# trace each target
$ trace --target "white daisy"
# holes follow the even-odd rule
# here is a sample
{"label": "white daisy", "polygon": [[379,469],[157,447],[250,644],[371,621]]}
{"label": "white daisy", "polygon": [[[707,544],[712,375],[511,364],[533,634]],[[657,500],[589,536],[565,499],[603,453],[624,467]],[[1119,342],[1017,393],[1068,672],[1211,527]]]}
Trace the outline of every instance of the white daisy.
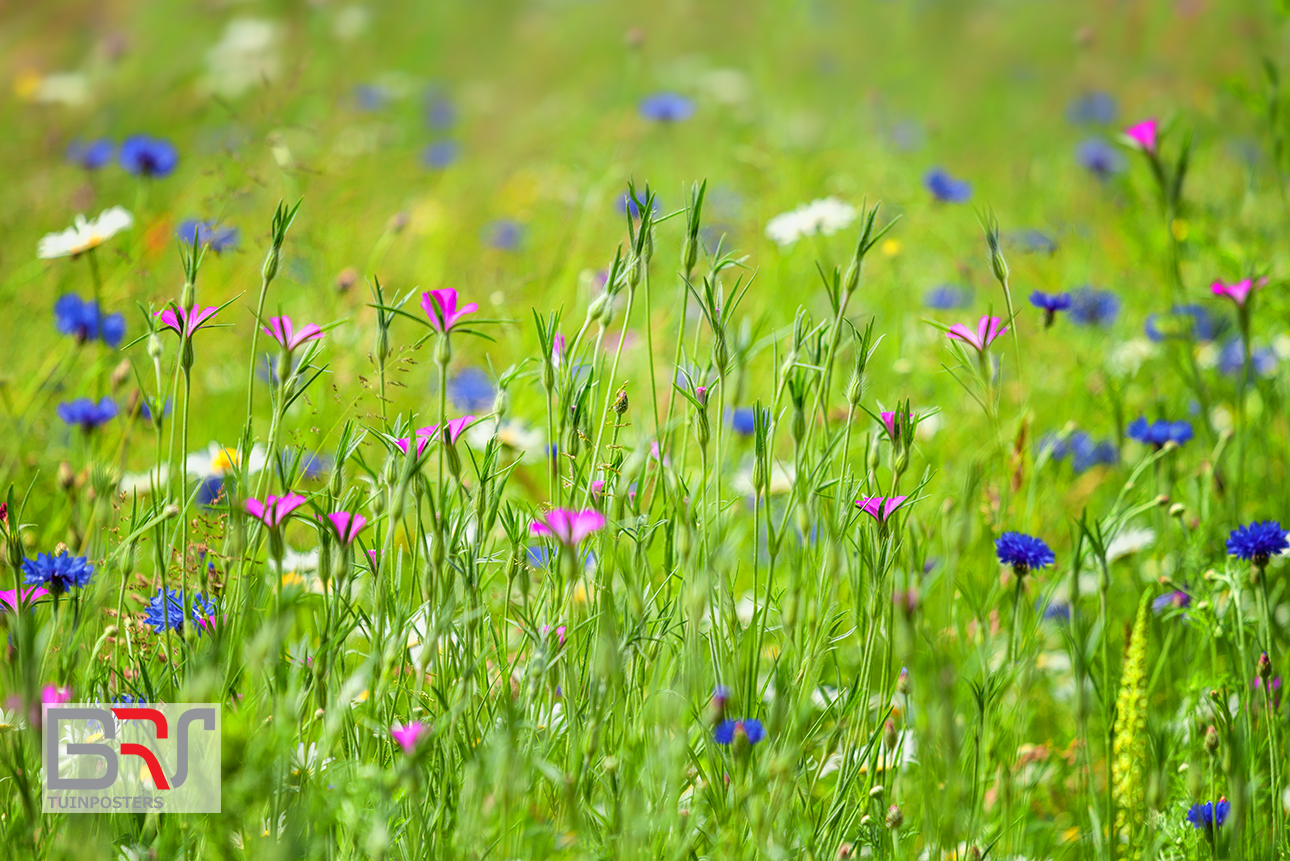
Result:
{"label": "white daisy", "polygon": [[828,236],[852,224],[857,216],[857,209],[833,196],[804,204],[791,211],[776,216],[769,221],[765,229],[766,236],[782,247],[789,246],[806,236],[817,235]]}
{"label": "white daisy", "polygon": [[73,226],[61,232],[47,234],[38,242],[38,258],[49,259],[78,255],[96,247],[119,232],[129,229],[135,223],[132,214],[122,207],[116,206],[103,211],[95,220],[90,221],[80,214],[75,216]]}
{"label": "white daisy", "polygon": [[481,452],[495,434],[503,446],[517,452],[523,452],[525,462],[540,461],[545,438],[542,430],[516,421],[504,421],[499,424],[489,421],[475,423],[466,432],[466,440],[473,449]]}
{"label": "white daisy", "polygon": [[1155,531],[1149,528],[1130,528],[1119,532],[1106,547],[1107,560],[1111,561],[1134,554],[1140,551],[1151,547],[1155,540],[1156,535]]}
{"label": "white daisy", "polygon": [[127,495],[142,494],[150,493],[154,484],[161,489],[165,486],[169,477],[169,464],[161,464],[149,471],[123,474],[119,484],[119,491]]}
{"label": "white daisy", "polygon": [[[216,442],[211,442],[207,449],[189,453],[186,459],[186,471],[189,476],[201,477],[214,476],[223,476],[234,469],[241,461],[241,452],[234,448],[225,447]],[[257,473],[263,469],[267,462],[267,455],[264,446],[258,443],[253,446],[245,471],[248,475]]]}
{"label": "white daisy", "polygon": [[277,53],[278,32],[275,23],[254,19],[236,19],[227,24],[221,40],[207,52],[207,73],[202,82],[202,89],[227,98],[235,98],[250,89],[277,78],[280,70],[280,60]]}

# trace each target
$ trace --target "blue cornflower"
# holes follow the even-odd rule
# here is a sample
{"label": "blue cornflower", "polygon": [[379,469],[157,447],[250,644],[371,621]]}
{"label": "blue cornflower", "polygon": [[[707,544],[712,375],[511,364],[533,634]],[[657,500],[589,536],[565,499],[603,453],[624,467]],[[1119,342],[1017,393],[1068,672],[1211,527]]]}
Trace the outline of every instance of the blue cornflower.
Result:
{"label": "blue cornflower", "polygon": [[749,745],[754,745],[761,741],[765,736],[764,728],[761,722],[755,719],[746,719],[742,720],[723,720],[715,727],[713,737],[718,744],[729,745],[735,741],[736,736],[742,734],[746,739]]}
{"label": "blue cornflower", "polygon": [[[145,623],[151,626],[158,633],[163,633],[168,629],[183,633],[185,625],[184,607],[185,599],[184,591],[178,589],[158,590],[157,594],[152,598],[145,612]],[[216,605],[202,593],[197,593],[192,597],[191,617],[199,635],[209,626],[213,625]]]}
{"label": "blue cornflower", "polygon": [[91,340],[100,339],[109,346],[115,348],[120,344],[125,335],[125,317],[119,313],[105,315],[101,313],[97,302],[84,300],[76,294],[65,294],[57,300],[54,306],[55,323],[59,333],[74,335],[82,343]]}
{"label": "blue cornflower", "polygon": [[1220,798],[1217,803],[1209,802],[1194,804],[1187,813],[1187,820],[1198,830],[1212,831],[1215,826],[1221,826],[1225,821],[1230,811],[1230,803],[1224,798]]}
{"label": "blue cornflower", "polygon": [[167,398],[161,406],[159,413],[156,410],[157,406],[156,399],[143,395],[140,401],[139,408],[139,416],[143,419],[149,421],[156,419],[157,423],[171,412],[172,404],[172,400]]}
{"label": "blue cornflower", "polygon": [[84,143],[76,139],[69,145],[66,151],[66,158],[86,170],[97,170],[109,164],[115,152],[115,146],[111,140],[104,138]]}
{"label": "blue cornflower", "polygon": [[639,107],[639,114],[646,119],[654,121],[667,123],[683,121],[691,117],[695,111],[695,106],[692,100],[682,95],[671,92],[662,92],[648,96],[641,101]]}
{"label": "blue cornflower", "polygon": [[1053,324],[1057,312],[1070,309],[1073,301],[1069,293],[1049,294],[1039,291],[1034,291],[1028,298],[1032,305],[1044,311],[1045,329]]}
{"label": "blue cornflower", "polygon": [[1059,601],[1053,601],[1043,608],[1043,619],[1047,621],[1055,621],[1061,623],[1069,622],[1071,618],[1071,608],[1068,603]]}
{"label": "blue cornflower", "polygon": [[913,119],[905,119],[896,122],[890,129],[890,138],[896,149],[902,152],[913,152],[923,147],[926,139],[926,133],[921,123]]}
{"label": "blue cornflower", "polygon": [[1194,304],[1174,305],[1167,314],[1151,313],[1147,318],[1144,325],[1144,332],[1150,340],[1157,343],[1174,338],[1186,338],[1190,329],[1190,335],[1195,341],[1213,341],[1229,327],[1230,321],[1225,317],[1212,312],[1204,306]]}
{"label": "blue cornflower", "polygon": [[[617,209],[620,214],[625,214],[630,212],[632,219],[640,219],[640,206],[637,201],[632,198],[630,193],[625,193],[617,200]],[[655,198],[652,213],[656,216],[660,211],[661,207],[657,198]]]}
{"label": "blue cornflower", "polygon": [[1114,122],[1117,112],[1117,102],[1109,93],[1098,91],[1083,94],[1068,104],[1066,111],[1066,118],[1073,125],[1107,125]]}
{"label": "blue cornflower", "polygon": [[956,286],[951,284],[942,284],[928,291],[924,296],[924,303],[926,307],[937,310],[952,310],[970,307],[973,295],[970,288]]}
{"label": "blue cornflower", "polygon": [[429,145],[422,152],[422,163],[431,170],[444,170],[457,160],[460,154],[460,146],[455,140],[442,140]]}
{"label": "blue cornflower", "polygon": [[1115,293],[1089,288],[1084,288],[1071,294],[1072,302],[1070,316],[1073,322],[1084,325],[1110,326],[1119,314],[1120,298]]}
{"label": "blue cornflower", "polygon": [[1020,575],[1032,570],[1045,567],[1055,562],[1055,554],[1042,539],[1016,532],[1004,532],[995,542],[997,555],[1000,562],[1010,566]]}
{"label": "blue cornflower", "polygon": [[147,705],[148,701],[144,697],[140,696],[136,697],[129,694],[119,693],[111,700],[113,705],[122,706],[140,706]]}
{"label": "blue cornflower", "polygon": [[1039,439],[1036,446],[1036,457],[1042,456],[1045,451],[1053,461],[1062,461],[1070,452],[1070,447],[1068,437],[1052,432],[1047,432]]}
{"label": "blue cornflower", "polygon": [[224,504],[227,500],[224,479],[219,476],[206,476],[200,483],[196,491],[195,500],[200,507],[209,508]]}
{"label": "blue cornflower", "polygon": [[733,410],[731,414],[731,426],[734,432],[742,436],[748,436],[753,434],[755,430],[756,410],[751,407],[741,407]]}
{"label": "blue cornflower", "polygon": [[1101,137],[1091,137],[1080,142],[1076,149],[1076,159],[1084,167],[1103,181],[1113,174],[1123,172],[1127,166],[1126,157],[1113,145]]}
{"label": "blue cornflower", "polygon": [[1194,434],[1191,424],[1185,421],[1172,422],[1162,419],[1149,423],[1142,415],[1128,425],[1127,432],[1129,437],[1145,444],[1149,444],[1159,448],[1170,442],[1181,445],[1192,439]]}
{"label": "blue cornflower", "polygon": [[59,404],[57,408],[57,414],[66,424],[78,426],[88,434],[117,415],[117,406],[110,397],[105,396],[97,404],[89,398],[82,398]]}
{"label": "blue cornflower", "polygon": [[457,110],[453,102],[443,95],[431,93],[427,98],[425,118],[428,126],[432,129],[442,131],[452,128],[457,122]]}
{"label": "blue cornflower", "polygon": [[[1224,375],[1235,376],[1242,372],[1244,365],[1244,350],[1241,341],[1235,337],[1225,342],[1218,356],[1218,368]],[[1274,373],[1279,360],[1275,351],[1270,346],[1251,351],[1251,370],[1255,376],[1266,377]]]}
{"label": "blue cornflower", "polygon": [[189,246],[193,244],[194,238],[217,254],[237,247],[240,240],[240,232],[237,227],[220,226],[215,223],[197,219],[187,219],[179,224],[175,235],[182,242]]}
{"label": "blue cornflower", "polygon": [[73,557],[65,550],[56,557],[40,552],[35,559],[24,559],[22,566],[26,574],[25,585],[44,586],[57,595],[74,588],[84,588],[89,582],[95,570],[85,557]]}
{"label": "blue cornflower", "polygon": [[956,179],[943,169],[935,166],[924,175],[924,185],[937,201],[951,203],[964,203],[971,199],[972,193],[972,187],[970,182]]}
{"label": "blue cornflower", "polygon": [[1181,609],[1189,606],[1191,602],[1190,596],[1186,591],[1180,590],[1175,590],[1165,593],[1154,599],[1152,603],[1152,609],[1154,613],[1160,614],[1171,608],[1177,608]]}
{"label": "blue cornflower", "polygon": [[1108,440],[1095,443],[1087,433],[1077,432],[1070,441],[1070,449],[1072,456],[1071,462],[1074,473],[1078,475],[1095,466],[1102,465],[1115,466],[1119,461],[1119,455],[1118,450],[1114,443]]}
{"label": "blue cornflower", "polygon": [[371,84],[359,84],[354,87],[353,94],[356,107],[360,110],[370,112],[376,112],[385,107],[388,99],[388,94],[382,86]]}
{"label": "blue cornflower", "polygon": [[517,251],[523,239],[523,226],[514,220],[508,219],[499,219],[489,223],[484,227],[481,236],[483,242],[491,247],[499,250],[512,251]]}
{"label": "blue cornflower", "polygon": [[1264,567],[1271,556],[1282,554],[1290,545],[1286,530],[1282,528],[1279,522],[1269,520],[1238,527],[1230,533],[1226,546],[1228,554]]}
{"label": "blue cornflower", "polygon": [[1043,232],[1036,229],[1030,228],[1013,233],[1008,236],[1009,241],[1024,252],[1054,254],[1058,247],[1057,242]]}
{"label": "blue cornflower", "polygon": [[467,367],[450,377],[447,384],[447,394],[453,405],[464,412],[473,413],[484,411],[492,407],[495,396],[495,391],[490,376],[480,368]]}
{"label": "blue cornflower", "polygon": [[119,160],[123,168],[131,173],[148,177],[165,177],[173,172],[178,162],[177,149],[167,140],[141,134],[128,137],[120,147]]}

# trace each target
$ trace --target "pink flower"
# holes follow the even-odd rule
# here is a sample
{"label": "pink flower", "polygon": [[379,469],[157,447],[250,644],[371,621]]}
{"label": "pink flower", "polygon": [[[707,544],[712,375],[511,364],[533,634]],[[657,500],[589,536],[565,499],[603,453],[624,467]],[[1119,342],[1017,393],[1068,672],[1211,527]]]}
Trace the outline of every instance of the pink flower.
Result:
{"label": "pink flower", "polygon": [[577,511],[569,509],[558,508],[548,512],[531,525],[531,532],[536,535],[551,535],[567,547],[576,548],[581,541],[592,533],[604,527],[606,521],[604,515],[592,509]]}
{"label": "pink flower", "polygon": [[[18,601],[18,589],[0,590],[0,609],[7,607],[15,611],[19,610]],[[23,590],[21,600],[24,605],[29,604],[37,598],[50,594],[46,589],[39,587],[31,587]]]}
{"label": "pink flower", "polygon": [[420,722],[413,722],[406,725],[394,724],[390,729],[390,734],[408,755],[412,755],[419,737],[428,729]]}
{"label": "pink flower", "polygon": [[478,311],[477,303],[471,303],[459,309],[457,307],[457,291],[450,289],[442,289],[423,293],[421,304],[422,308],[428,316],[433,327],[441,333],[448,333],[464,315]]}
{"label": "pink flower", "polygon": [[885,523],[891,516],[908,498],[907,496],[897,496],[895,497],[866,497],[856,500],[854,504],[880,523]]}
{"label": "pink flower", "polygon": [[552,365],[557,368],[561,367],[562,362],[566,348],[566,340],[562,333],[557,333],[553,339],[552,358]]}
{"label": "pink flower", "polygon": [[880,412],[881,422],[891,438],[896,441],[899,437],[899,431],[896,412]]}
{"label": "pink flower", "polygon": [[591,482],[590,488],[592,495],[598,497],[604,494],[605,482],[603,479],[597,479]]}
{"label": "pink flower", "polygon": [[974,332],[964,324],[960,323],[952,325],[946,334],[947,338],[963,341],[969,344],[980,353],[984,352],[993,341],[1007,331],[1007,327],[1002,325],[999,317],[982,316],[978,322],[977,330]]}
{"label": "pink flower", "polygon": [[329,520],[342,544],[346,546],[350,546],[367,524],[366,518],[360,515],[341,511],[327,515],[325,519]]}
{"label": "pink flower", "polygon": [[154,315],[160,318],[162,325],[175,331],[180,337],[189,338],[219,312],[219,308],[214,306],[203,308],[195,303],[192,309],[188,310],[175,306],[164,309]]}
{"label": "pink flower", "polygon": [[[446,435],[450,444],[454,444],[466,428],[476,417],[472,415],[467,415],[447,422]],[[434,439],[437,435],[439,430],[439,425],[435,424],[424,428],[418,429],[416,433],[418,438]]]}
{"label": "pink flower", "polygon": [[245,508],[248,513],[264,522],[267,527],[274,528],[280,526],[294,510],[303,504],[307,500],[304,496],[293,493],[289,493],[283,497],[269,496],[262,502],[255,499],[246,499]]}
{"label": "pink flower", "polygon": [[1255,282],[1248,278],[1235,283],[1229,284],[1217,279],[1211,287],[1214,296],[1225,296],[1230,299],[1240,308],[1244,308],[1251,293],[1256,289],[1267,283],[1267,278],[1263,278]]}
{"label": "pink flower", "polygon": [[[561,625],[554,628],[554,632],[558,642],[559,647],[563,647],[565,643],[566,626]],[[539,633],[541,637],[546,637],[552,630],[550,626],[545,624],[540,626]]]}
{"label": "pink flower", "polygon": [[69,687],[59,687],[51,684],[43,687],[41,694],[43,703],[53,705],[57,705],[70,701],[72,696],[72,689]]}
{"label": "pink flower", "polygon": [[[417,445],[416,457],[420,458],[423,454],[426,447],[431,440],[431,437],[424,435],[419,431],[415,438]],[[394,444],[405,454],[407,454],[411,443],[407,437],[393,440]],[[423,431],[429,429],[420,429]]]}
{"label": "pink flower", "polygon": [[1153,155],[1156,153],[1157,143],[1158,121],[1154,118],[1150,118],[1125,129],[1125,135],[1133,141],[1144,151]]}
{"label": "pink flower", "polygon": [[319,326],[311,323],[296,331],[289,317],[283,316],[270,319],[269,326],[264,329],[265,333],[271,336],[288,352],[292,352],[305,342],[323,338],[323,332]]}

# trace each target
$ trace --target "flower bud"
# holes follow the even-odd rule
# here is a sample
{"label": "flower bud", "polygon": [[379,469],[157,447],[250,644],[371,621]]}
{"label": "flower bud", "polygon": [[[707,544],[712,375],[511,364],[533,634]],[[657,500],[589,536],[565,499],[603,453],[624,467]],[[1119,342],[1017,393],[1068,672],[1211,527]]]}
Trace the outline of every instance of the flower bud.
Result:
{"label": "flower bud", "polygon": [[441,335],[437,338],[434,356],[435,363],[442,369],[446,368],[451,360],[451,347],[449,337],[446,333]]}
{"label": "flower bud", "polygon": [[908,695],[910,691],[910,676],[907,668],[902,667],[897,680],[897,691],[903,695]]}
{"label": "flower bud", "polygon": [[682,255],[683,268],[687,275],[691,274],[697,264],[699,243],[693,236],[688,235],[683,239]]}
{"label": "flower bud", "polygon": [[889,752],[895,750],[899,740],[899,735],[893,720],[889,719],[885,722],[883,734],[883,742],[884,746]]}
{"label": "flower bud", "polygon": [[182,343],[181,356],[181,365],[186,373],[190,371],[195,362],[195,356],[191,338],[185,338]]}
{"label": "flower bud", "polygon": [[274,244],[270,248],[262,267],[262,278],[263,282],[268,283],[274,280],[278,271],[281,252],[280,245]]}
{"label": "flower bud", "polygon": [[353,267],[347,267],[338,274],[335,283],[335,289],[340,293],[346,293],[359,280],[359,272]]}
{"label": "flower bud", "polygon": [[1267,653],[1263,651],[1258,660],[1256,670],[1259,678],[1267,685],[1272,675],[1273,670],[1271,661]]}
{"label": "flower bud", "polygon": [[186,280],[181,290],[180,305],[182,309],[190,309],[196,304],[195,289],[195,284]]}
{"label": "flower bud", "polygon": [[510,401],[508,390],[504,387],[499,387],[494,398],[493,411],[496,417],[499,422],[503,420],[509,411]]}
{"label": "flower bud", "polygon": [[843,297],[849,297],[855,290],[858,286],[861,272],[861,260],[858,258],[854,258],[851,263],[843,278],[841,287]]}
{"label": "flower bud", "polygon": [[155,361],[160,359],[163,354],[163,345],[158,333],[154,332],[148,336],[146,349],[148,356]]}
{"label": "flower bud", "polygon": [[888,809],[885,820],[886,826],[890,829],[895,829],[900,827],[903,823],[903,814],[898,805],[892,804]]}
{"label": "flower bud", "polygon": [[1215,726],[1210,725],[1205,732],[1204,741],[1204,750],[1213,757],[1217,754],[1219,746],[1219,736]]}
{"label": "flower bud", "polygon": [[620,417],[625,414],[629,407],[629,402],[627,394],[625,390],[620,388],[617,393],[613,402],[612,408],[616,415]]}
{"label": "flower bud", "polygon": [[869,793],[869,797],[874,800],[880,800],[883,796],[885,792],[884,785],[878,784],[871,788]]}
{"label": "flower bud", "polygon": [[57,480],[60,487],[65,491],[70,490],[77,482],[70,463],[66,461],[62,461],[57,470]]}

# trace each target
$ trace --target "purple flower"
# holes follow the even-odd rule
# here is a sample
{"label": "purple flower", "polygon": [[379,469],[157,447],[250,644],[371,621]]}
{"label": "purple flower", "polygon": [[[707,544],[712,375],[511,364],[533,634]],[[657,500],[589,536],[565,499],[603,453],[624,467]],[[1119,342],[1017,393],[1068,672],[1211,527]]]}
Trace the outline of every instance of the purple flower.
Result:
{"label": "purple flower", "polygon": [[478,309],[477,303],[470,303],[458,309],[457,304],[458,294],[456,290],[444,288],[423,293],[420,305],[429,318],[433,328],[442,334],[447,334],[466,314],[475,313]]}
{"label": "purple flower", "polygon": [[97,404],[89,398],[82,398],[59,404],[57,411],[58,416],[69,425],[79,426],[84,432],[89,433],[116,416],[118,411],[117,406],[111,398],[105,396]]}
{"label": "purple flower", "polygon": [[960,287],[950,284],[944,284],[936,287],[927,292],[924,297],[924,305],[929,308],[940,310],[952,310],[969,307],[972,302],[972,292],[970,288]]}
{"label": "purple flower", "polygon": [[603,514],[594,510],[578,510],[558,508],[547,512],[531,525],[532,533],[538,535],[550,535],[567,547],[574,548],[590,534],[603,528],[606,522]]}
{"label": "purple flower", "polygon": [[661,92],[649,96],[640,101],[639,112],[643,118],[657,122],[670,123],[683,121],[691,117],[695,111],[695,106],[692,100],[679,94],[671,92]]}
{"label": "purple flower", "polygon": [[1066,118],[1072,125],[1107,125],[1115,121],[1117,113],[1117,105],[1115,99],[1109,93],[1098,91],[1084,93],[1067,105]]}
{"label": "purple flower", "polygon": [[195,240],[217,254],[237,247],[240,240],[240,232],[237,227],[220,226],[215,223],[196,219],[185,219],[176,229],[176,238],[189,247]]}
{"label": "purple flower", "polygon": [[1283,529],[1278,521],[1269,520],[1238,527],[1231,532],[1226,543],[1228,554],[1262,567],[1266,565],[1270,557],[1281,554],[1290,546],[1290,542],[1287,538],[1287,530]]}
{"label": "purple flower", "polygon": [[1140,416],[1127,427],[1128,437],[1159,448],[1170,442],[1182,445],[1193,438],[1194,434],[1191,424],[1185,421],[1172,422],[1162,419],[1149,423],[1144,416]]}
{"label": "purple flower", "polygon": [[445,96],[432,92],[427,96],[425,116],[427,127],[439,131],[444,131],[453,127],[457,121],[457,110],[455,104]]}
{"label": "purple flower", "polygon": [[1017,532],[1004,532],[995,542],[997,555],[1000,563],[1010,566],[1019,574],[1047,566],[1055,562],[1055,554],[1042,539]]}
{"label": "purple flower", "polygon": [[1218,803],[1208,802],[1193,805],[1189,810],[1186,816],[1187,820],[1198,830],[1212,831],[1217,826],[1223,825],[1230,811],[1230,803],[1224,798],[1219,799]]}
{"label": "purple flower", "polygon": [[484,227],[481,234],[482,241],[490,247],[498,250],[509,251],[518,251],[523,238],[523,226],[512,219],[499,219],[488,223]]}
{"label": "purple flower", "polygon": [[492,406],[495,396],[495,392],[491,379],[487,373],[480,368],[469,367],[463,369],[449,379],[447,385],[447,394],[453,405],[461,410],[483,412]]}
{"label": "purple flower", "polygon": [[1119,314],[1120,298],[1115,293],[1088,288],[1084,288],[1071,294],[1072,302],[1070,316],[1073,322],[1084,325],[1110,326]]}
{"label": "purple flower", "polygon": [[1049,294],[1039,291],[1035,291],[1028,297],[1032,305],[1044,311],[1045,319],[1045,328],[1050,327],[1054,322],[1057,312],[1070,309],[1072,305],[1072,299],[1069,293]]}
{"label": "purple flower", "polygon": [[115,152],[115,145],[107,137],[89,142],[83,142],[78,139],[69,144],[66,153],[66,158],[86,170],[98,170],[110,163]]}
{"label": "purple flower", "polygon": [[380,86],[373,84],[359,84],[354,87],[353,94],[355,106],[361,111],[370,112],[375,112],[384,108],[388,100],[387,92]]}
{"label": "purple flower", "polygon": [[26,574],[25,584],[31,586],[41,586],[56,594],[64,593],[73,588],[84,588],[89,582],[95,570],[85,557],[72,557],[68,551],[64,551],[55,557],[40,552],[35,559],[25,559],[22,564],[23,569]]}
{"label": "purple flower", "polygon": [[1152,603],[1153,612],[1160,614],[1171,608],[1181,609],[1190,606],[1191,600],[1190,595],[1184,590],[1174,590],[1165,593],[1154,599]]}
{"label": "purple flower", "polygon": [[125,335],[125,320],[123,314],[117,313],[104,315],[100,312],[97,302],[84,300],[75,294],[65,294],[57,300],[54,306],[56,327],[61,334],[73,335],[82,343],[91,340],[100,339],[110,347],[118,347]]}
{"label": "purple flower", "polygon": [[1230,322],[1226,317],[1217,316],[1204,306],[1193,304],[1173,306],[1167,314],[1153,313],[1148,316],[1144,325],[1144,332],[1151,341],[1158,343],[1169,339],[1190,337],[1198,341],[1213,341],[1228,328]]}
{"label": "purple flower", "polygon": [[447,168],[459,158],[461,147],[455,140],[443,140],[431,144],[423,149],[421,158],[424,165],[431,170],[442,170]]}
{"label": "purple flower", "polygon": [[765,736],[764,728],[761,722],[755,719],[746,719],[742,720],[722,720],[714,730],[713,738],[716,743],[726,745],[734,743],[736,737],[742,735],[750,746],[759,743]]}
{"label": "purple flower", "polygon": [[[629,212],[632,218],[638,220],[640,217],[640,205],[637,201],[633,199],[630,193],[624,193],[618,200],[617,205],[617,209],[620,214],[625,214]],[[657,198],[655,198],[653,207],[652,214],[656,215],[660,212],[661,206]]]}
{"label": "purple flower", "polygon": [[1110,143],[1101,137],[1090,137],[1080,142],[1076,149],[1076,158],[1081,165],[1102,180],[1106,180],[1110,175],[1124,171],[1127,165],[1124,155]]}
{"label": "purple flower", "polygon": [[755,430],[756,412],[754,407],[741,407],[735,409],[731,414],[731,426],[735,433],[741,436],[749,436],[753,434]]}
{"label": "purple flower", "polygon": [[148,177],[165,177],[172,173],[177,165],[178,158],[176,148],[167,140],[142,134],[129,137],[121,145],[119,159],[123,168],[131,173]]}
{"label": "purple flower", "polygon": [[390,729],[391,736],[400,746],[407,755],[412,754],[420,737],[428,729],[420,722],[412,722],[406,725],[395,724]]}
{"label": "purple flower", "polygon": [[924,185],[937,201],[949,203],[964,203],[971,199],[972,193],[971,183],[965,180],[956,179],[943,169],[935,166],[924,175]]}
{"label": "purple flower", "polygon": [[1030,228],[1010,234],[1007,238],[1011,243],[1025,252],[1036,253],[1054,254],[1058,247],[1056,241],[1038,229]]}
{"label": "purple flower", "polygon": [[[168,630],[183,631],[185,626],[184,606],[185,596],[183,590],[173,589],[158,589],[157,595],[152,598],[145,612],[145,623],[152,627],[159,634]],[[192,597],[191,618],[196,627],[199,635],[208,627],[213,626],[216,605],[202,593],[197,593]]]}
{"label": "purple flower", "polygon": [[[1217,364],[1221,373],[1234,377],[1243,371],[1245,358],[1242,343],[1239,339],[1233,338],[1226,341],[1219,353]],[[1273,374],[1279,361],[1277,353],[1269,347],[1251,350],[1251,370],[1256,376],[1265,377]]]}

